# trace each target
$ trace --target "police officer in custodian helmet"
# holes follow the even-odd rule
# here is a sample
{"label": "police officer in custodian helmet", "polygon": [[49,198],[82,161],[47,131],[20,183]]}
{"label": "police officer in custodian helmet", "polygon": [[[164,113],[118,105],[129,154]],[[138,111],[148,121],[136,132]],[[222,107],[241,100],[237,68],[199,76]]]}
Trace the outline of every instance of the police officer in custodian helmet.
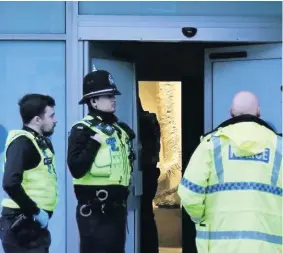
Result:
{"label": "police officer in custodian helmet", "polygon": [[135,138],[135,134],[129,126],[122,122],[114,115],[116,108],[116,102],[115,95],[122,95],[117,89],[113,78],[110,73],[104,70],[98,70],[85,75],[83,82],[83,97],[78,104],[87,104],[89,113],[72,127],[69,138],[67,162],[73,179],[75,194],[78,202],[76,215],[80,238],[80,253],[124,253],[126,234],[127,210],[126,204],[127,200],[134,154],[133,154],[131,142]]}

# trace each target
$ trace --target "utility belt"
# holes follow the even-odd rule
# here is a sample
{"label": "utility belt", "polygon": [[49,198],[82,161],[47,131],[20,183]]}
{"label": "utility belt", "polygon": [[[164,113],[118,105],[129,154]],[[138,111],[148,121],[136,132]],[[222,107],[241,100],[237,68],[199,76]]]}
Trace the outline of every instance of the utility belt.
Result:
{"label": "utility belt", "polygon": [[101,214],[105,214],[105,215],[114,213],[118,211],[121,211],[126,210],[127,206],[127,200],[114,200],[109,198],[109,194],[107,190],[103,189],[101,189],[96,191],[96,196],[91,200],[86,203],[79,203],[80,207],[79,211],[81,216],[86,217],[88,217],[92,215],[100,213]]}

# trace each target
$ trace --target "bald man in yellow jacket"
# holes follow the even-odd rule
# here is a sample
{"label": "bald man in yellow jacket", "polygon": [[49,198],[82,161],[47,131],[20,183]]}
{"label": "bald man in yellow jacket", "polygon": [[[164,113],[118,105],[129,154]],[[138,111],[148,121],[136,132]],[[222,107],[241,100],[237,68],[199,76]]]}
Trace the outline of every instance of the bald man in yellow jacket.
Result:
{"label": "bald man in yellow jacket", "polygon": [[260,109],[258,99],[252,92],[243,91],[236,94],[233,100],[231,110],[231,119],[224,122],[215,130],[201,139],[201,142],[192,156],[179,186],[178,191],[183,207],[195,223],[197,232],[196,241],[198,253],[282,253],[282,140],[265,121],[260,119]]}

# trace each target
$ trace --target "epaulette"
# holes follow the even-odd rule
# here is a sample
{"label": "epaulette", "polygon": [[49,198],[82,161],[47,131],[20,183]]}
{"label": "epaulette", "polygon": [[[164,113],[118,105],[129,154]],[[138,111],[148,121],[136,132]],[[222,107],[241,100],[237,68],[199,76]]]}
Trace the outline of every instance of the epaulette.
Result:
{"label": "epaulette", "polygon": [[83,120],[84,122],[88,124],[90,125],[88,126],[95,126],[95,128],[98,124],[99,126],[100,121],[96,119],[90,119],[92,120],[84,119]]}
{"label": "epaulette", "polygon": [[84,119],[82,120],[90,126],[88,127],[93,127],[93,126],[100,130],[101,131],[105,134],[109,136],[110,136],[115,132],[115,128],[112,126],[108,124],[102,123],[104,122],[97,120],[99,119],[95,119],[87,120],[89,119]]}

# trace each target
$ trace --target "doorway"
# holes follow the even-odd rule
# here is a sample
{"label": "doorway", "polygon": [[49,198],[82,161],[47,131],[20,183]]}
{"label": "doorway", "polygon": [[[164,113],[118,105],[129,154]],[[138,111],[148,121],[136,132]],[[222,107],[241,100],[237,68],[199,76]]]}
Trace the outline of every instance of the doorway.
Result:
{"label": "doorway", "polygon": [[[118,88],[122,90],[123,96],[118,100],[119,112],[123,118],[131,122],[136,119],[135,112],[132,114],[133,107],[128,105],[135,105],[135,97],[132,93],[134,79],[138,83],[137,94],[140,89],[147,90],[148,98],[146,94],[142,100],[147,101],[156,101],[157,99],[150,90],[165,87],[169,89],[173,82],[179,83],[180,100],[179,109],[175,110],[176,115],[171,114],[179,118],[180,137],[180,158],[178,161],[181,165],[176,180],[180,179],[181,175],[184,171],[191,155],[199,143],[200,137],[204,132],[204,99],[205,95],[204,82],[204,69],[205,49],[210,48],[232,46],[241,44],[223,43],[173,43],[133,42],[98,41],[90,43],[91,66],[97,69],[105,68],[110,71],[117,83]],[[172,195],[175,196],[170,204],[160,200],[156,210],[156,218],[159,231],[159,236],[160,248],[171,250],[170,252],[196,253],[195,238],[195,229],[194,224],[183,210],[180,210],[180,204],[176,195],[176,184],[170,188],[173,190]],[[138,245],[138,219],[139,215],[135,215],[129,223],[130,227],[130,232],[127,243],[128,252],[140,252],[133,250],[133,242]],[[162,223],[162,216],[157,213],[166,213],[167,218],[166,223],[167,228],[174,225],[176,230],[175,239],[170,242],[169,238],[171,231],[165,227],[160,227],[158,223]],[[139,195],[135,195],[135,199],[139,200]],[[133,208],[138,211],[138,205]],[[158,193],[155,202],[158,202]],[[162,99],[166,102],[166,97]],[[173,171],[169,167],[168,171]],[[169,218],[170,215],[175,218]],[[171,213],[168,217],[168,212]]]}
{"label": "doorway", "polygon": [[138,84],[138,91],[142,106],[145,111],[156,114],[160,127],[161,136],[160,143],[159,161],[157,166],[160,170],[160,175],[158,179],[158,186],[157,191],[152,203],[158,232],[159,253],[182,253],[181,233],[182,223],[182,218],[179,198],[177,194],[177,188],[182,176],[181,141],[181,81],[171,82],[160,82],[140,81]]}
{"label": "doorway", "polygon": [[[194,225],[187,214],[180,207],[180,202],[176,193],[178,184],[191,154],[199,141],[199,137],[203,134],[204,102],[204,45],[193,43],[194,44],[182,43],[146,43],[139,59],[136,63],[137,78],[139,82],[139,90],[148,86],[154,82],[163,95],[162,99],[164,104],[170,112],[167,116],[169,130],[176,127],[177,137],[180,133],[180,139],[175,148],[172,149],[171,156],[172,162],[167,165],[159,179],[159,185],[155,202],[155,215],[158,231],[160,253],[196,253],[195,240],[195,230]],[[148,99],[155,100],[158,104],[158,99],[152,97],[153,91],[146,97],[141,94],[141,99],[148,101]],[[170,131],[164,131],[163,139],[170,138]],[[149,84],[147,81],[149,80],[153,81]],[[147,57],[144,51],[148,52]],[[174,137],[171,141],[175,142]]]}

